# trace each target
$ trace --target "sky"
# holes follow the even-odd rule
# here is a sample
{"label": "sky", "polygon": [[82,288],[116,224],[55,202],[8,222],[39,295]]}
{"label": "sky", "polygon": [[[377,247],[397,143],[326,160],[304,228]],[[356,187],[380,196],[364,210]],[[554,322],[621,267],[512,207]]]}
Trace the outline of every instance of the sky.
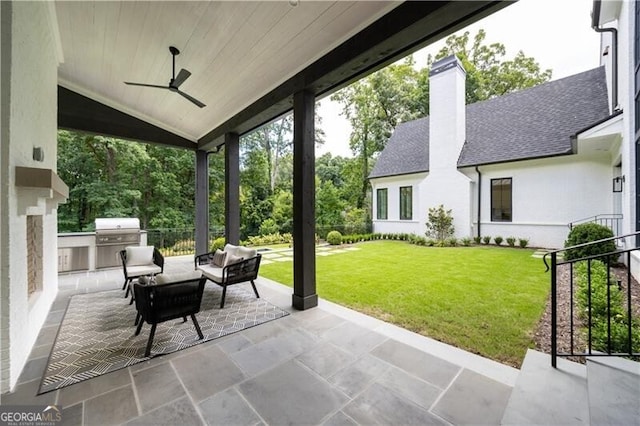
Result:
{"label": "sky", "polygon": [[[475,35],[479,29],[484,29],[486,33],[485,43],[501,42],[506,48],[506,59],[512,59],[520,49],[527,56],[533,57],[540,65],[541,69],[552,69],[552,80],[558,79],[597,67],[599,63],[600,48],[599,35],[591,27],[591,14],[592,0],[521,0],[455,33],[460,34],[468,30],[471,36]],[[348,144],[351,128],[347,120],[340,115],[341,105],[326,97],[320,101],[319,113],[323,120],[322,127],[325,133],[325,144],[316,151],[317,157],[329,151],[334,156],[352,157]],[[425,66],[428,53],[434,54],[445,44],[443,39],[415,53],[416,67],[421,68]]]}

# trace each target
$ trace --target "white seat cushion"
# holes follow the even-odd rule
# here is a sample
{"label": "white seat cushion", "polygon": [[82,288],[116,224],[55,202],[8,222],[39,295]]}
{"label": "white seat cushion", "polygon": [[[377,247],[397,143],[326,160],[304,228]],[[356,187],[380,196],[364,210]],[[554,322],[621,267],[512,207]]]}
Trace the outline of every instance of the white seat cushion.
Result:
{"label": "white seat cushion", "polygon": [[181,273],[163,274],[156,275],[155,279],[155,283],[158,285],[170,283],[175,282],[191,280],[198,279],[202,277],[202,272],[197,270],[195,271],[183,272]]}
{"label": "white seat cushion", "polygon": [[154,246],[131,246],[126,248],[126,263],[127,267],[133,266],[148,265],[153,264],[153,260]]}
{"label": "white seat cushion", "polygon": [[202,272],[206,277],[213,281],[220,282],[222,281],[223,268],[213,266],[209,264],[205,264],[203,265],[198,265],[198,270]]}
{"label": "white seat cushion", "polygon": [[151,275],[158,274],[162,271],[160,267],[154,264],[150,265],[136,266],[127,266],[126,269],[128,277],[138,277],[144,275]]}

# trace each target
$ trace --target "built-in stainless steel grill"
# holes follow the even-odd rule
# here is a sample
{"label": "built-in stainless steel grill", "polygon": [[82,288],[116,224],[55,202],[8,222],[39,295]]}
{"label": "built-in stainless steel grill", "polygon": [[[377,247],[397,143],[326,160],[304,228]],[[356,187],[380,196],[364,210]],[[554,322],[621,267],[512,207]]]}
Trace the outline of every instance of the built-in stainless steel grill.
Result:
{"label": "built-in stainless steel grill", "polygon": [[139,219],[135,218],[98,218],[95,220],[96,240],[96,268],[102,268],[118,266],[121,264],[119,252],[128,246],[136,245],[140,245],[140,226]]}

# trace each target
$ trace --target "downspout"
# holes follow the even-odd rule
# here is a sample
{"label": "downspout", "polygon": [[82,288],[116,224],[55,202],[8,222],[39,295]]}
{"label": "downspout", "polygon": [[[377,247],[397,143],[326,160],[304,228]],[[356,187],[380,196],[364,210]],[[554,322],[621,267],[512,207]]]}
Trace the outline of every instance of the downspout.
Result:
{"label": "downspout", "polygon": [[478,195],[477,218],[477,237],[481,239],[481,195],[482,175],[478,166],[475,166],[475,170],[478,176]]}
{"label": "downspout", "polygon": [[592,28],[599,33],[610,32],[612,35],[612,105],[612,111],[615,111],[618,107],[618,53],[617,28],[600,28],[599,24],[601,8],[601,0],[594,0],[592,16]]}

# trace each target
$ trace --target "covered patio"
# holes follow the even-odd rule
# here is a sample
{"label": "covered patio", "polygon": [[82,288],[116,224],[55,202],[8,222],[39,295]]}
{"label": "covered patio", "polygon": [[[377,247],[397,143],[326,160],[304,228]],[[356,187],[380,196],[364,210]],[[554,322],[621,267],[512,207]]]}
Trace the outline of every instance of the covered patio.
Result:
{"label": "covered patio", "polygon": [[[57,129],[66,129],[194,150],[196,167],[196,252],[207,252],[209,223],[208,156],[225,146],[225,225],[227,242],[238,243],[240,222],[239,169],[239,136],[292,111],[294,116],[293,194],[294,286],[288,303],[299,311],[317,306],[315,258],[315,188],[314,119],[315,101],[511,3],[502,1],[382,2],[310,2],[297,0],[272,2],[1,2],[2,103],[0,197],[0,272],[1,315],[0,332],[0,392],[6,393],[15,387],[51,309],[57,307],[57,293],[65,293],[57,278],[57,205],[68,197],[67,187],[57,177]],[[207,105],[202,109],[178,93],[173,78],[180,80],[180,89]],[[32,171],[38,169],[43,179],[18,179],[18,170]],[[167,86],[163,90],[125,85],[125,81]],[[173,71],[169,46],[181,51]]]}
{"label": "covered patio", "polygon": [[[60,291],[13,393],[3,395],[2,404],[58,404],[62,406],[64,425],[142,424],[449,424],[500,424],[518,374],[518,370],[441,343],[321,299],[316,309],[299,311],[290,307],[290,288],[260,277],[257,284],[263,298],[290,312],[289,316],[189,348],[38,396],[36,392],[69,297],[74,294],[119,289],[122,281],[122,270],[113,269],[105,271],[63,274],[59,275]],[[192,256],[167,258],[166,271],[170,273],[193,270]]]}

